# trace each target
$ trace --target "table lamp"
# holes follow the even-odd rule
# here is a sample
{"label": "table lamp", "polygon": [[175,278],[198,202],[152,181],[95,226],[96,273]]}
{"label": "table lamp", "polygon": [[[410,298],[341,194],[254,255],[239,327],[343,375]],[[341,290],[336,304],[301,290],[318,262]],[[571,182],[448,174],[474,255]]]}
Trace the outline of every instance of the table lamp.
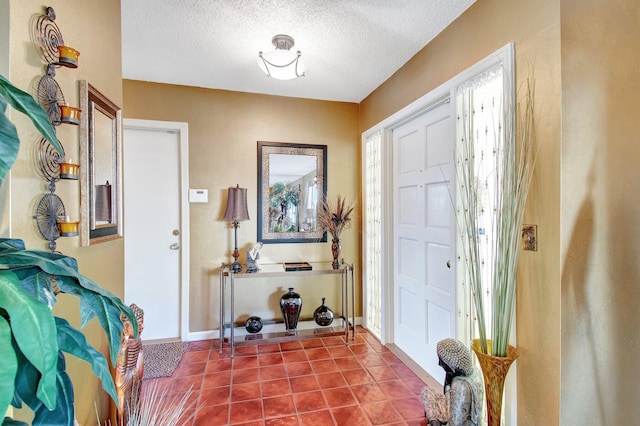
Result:
{"label": "table lamp", "polygon": [[238,184],[236,187],[228,187],[228,197],[224,220],[232,221],[233,223],[235,238],[235,244],[233,254],[234,261],[230,268],[232,272],[237,273],[242,270],[242,266],[238,261],[239,256],[238,245],[237,230],[239,226],[239,221],[249,220],[249,217],[247,203],[247,188],[240,188]]}

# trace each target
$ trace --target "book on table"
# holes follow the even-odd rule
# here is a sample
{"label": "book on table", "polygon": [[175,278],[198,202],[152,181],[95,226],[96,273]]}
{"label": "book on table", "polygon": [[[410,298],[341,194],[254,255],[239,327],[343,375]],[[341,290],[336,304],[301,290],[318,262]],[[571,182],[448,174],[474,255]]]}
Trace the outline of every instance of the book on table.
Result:
{"label": "book on table", "polygon": [[312,266],[307,262],[284,262],[284,265],[285,271],[307,271],[312,270]]}

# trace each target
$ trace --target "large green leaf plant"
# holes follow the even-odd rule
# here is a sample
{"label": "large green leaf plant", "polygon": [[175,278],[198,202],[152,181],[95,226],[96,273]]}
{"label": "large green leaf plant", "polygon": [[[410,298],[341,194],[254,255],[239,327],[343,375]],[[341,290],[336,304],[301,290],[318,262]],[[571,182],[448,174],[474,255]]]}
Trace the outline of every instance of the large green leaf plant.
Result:
{"label": "large green leaf plant", "polygon": [[[101,380],[104,390],[117,402],[117,394],[107,361],[104,356],[88,343],[82,332],[71,326],[67,320],[55,316],[52,310],[58,294],[64,293],[76,296],[80,299],[81,328],[96,316],[107,337],[111,361],[115,365],[122,329],[121,312],[126,315],[137,330],[137,322],[131,310],[120,299],[80,273],[75,259],[61,254],[26,249],[21,239],[0,239],[0,420],[10,405],[17,408],[28,406],[34,413],[33,425],[74,425],[73,385],[66,371],[65,354],[70,354],[89,363],[94,374]],[[0,183],[4,180],[15,161],[19,150],[20,142],[16,128],[5,114],[8,105],[29,117],[36,128],[62,154],[62,147],[46,113],[29,94],[17,88],[0,74]],[[26,424],[5,416],[1,426]]]}

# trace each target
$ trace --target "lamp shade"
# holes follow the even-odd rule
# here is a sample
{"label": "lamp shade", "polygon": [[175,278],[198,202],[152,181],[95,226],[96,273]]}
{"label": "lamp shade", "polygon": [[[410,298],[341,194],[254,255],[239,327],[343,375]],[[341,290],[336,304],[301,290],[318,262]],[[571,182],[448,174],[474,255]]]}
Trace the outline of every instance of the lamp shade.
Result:
{"label": "lamp shade", "polygon": [[247,201],[247,188],[240,188],[238,184],[236,187],[228,187],[228,197],[224,220],[231,221],[240,221],[249,220]]}
{"label": "lamp shade", "polygon": [[276,50],[269,51],[264,53],[260,51],[257,60],[258,65],[262,71],[270,77],[281,80],[288,80],[305,76],[305,67],[301,59],[301,51],[294,52],[290,50],[294,43],[293,38],[287,35],[280,34],[273,37],[272,42]]}

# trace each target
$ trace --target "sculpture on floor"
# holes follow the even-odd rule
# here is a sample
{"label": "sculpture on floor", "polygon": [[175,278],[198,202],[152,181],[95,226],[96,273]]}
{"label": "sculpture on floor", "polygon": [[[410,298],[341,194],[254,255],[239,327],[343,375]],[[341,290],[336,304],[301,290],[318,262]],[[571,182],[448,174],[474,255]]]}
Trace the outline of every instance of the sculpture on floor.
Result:
{"label": "sculpture on floor", "polygon": [[132,325],[126,317],[122,314],[123,327],[119,352],[117,357],[115,373],[115,382],[118,399],[118,426],[123,426],[127,425],[130,413],[135,410],[139,403],[144,367],[142,344],[141,336],[144,326],[144,311],[135,304],[131,304],[130,306],[134,313],[138,324],[138,339],[134,335],[134,329]]}
{"label": "sculpture on floor", "polygon": [[421,394],[427,425],[434,426],[446,425],[451,426],[476,426],[481,424],[484,392],[481,372],[472,362],[472,353],[466,346],[456,339],[447,338],[439,341],[436,348],[439,359],[439,364],[445,371],[444,394],[427,387],[423,388]]}

